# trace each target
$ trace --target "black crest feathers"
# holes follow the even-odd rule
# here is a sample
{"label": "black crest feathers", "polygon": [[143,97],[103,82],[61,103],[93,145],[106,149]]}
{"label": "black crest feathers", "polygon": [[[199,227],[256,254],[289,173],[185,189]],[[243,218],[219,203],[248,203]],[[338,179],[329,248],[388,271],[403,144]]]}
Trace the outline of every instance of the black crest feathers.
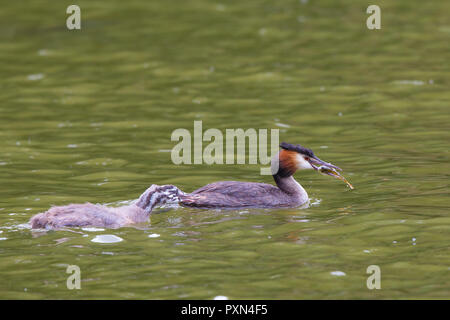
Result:
{"label": "black crest feathers", "polygon": [[281,148],[286,150],[298,152],[299,153],[310,157],[314,157],[314,154],[312,150],[307,148],[300,145],[295,145],[284,142],[283,141],[280,145]]}

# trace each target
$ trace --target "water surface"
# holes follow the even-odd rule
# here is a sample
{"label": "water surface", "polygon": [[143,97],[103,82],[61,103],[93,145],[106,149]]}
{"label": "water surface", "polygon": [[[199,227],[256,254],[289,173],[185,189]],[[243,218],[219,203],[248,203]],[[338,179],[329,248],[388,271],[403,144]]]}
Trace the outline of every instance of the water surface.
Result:
{"label": "water surface", "polygon": [[[29,1],[27,5],[9,0],[0,10],[0,271],[0,299],[211,299],[219,295],[234,299],[291,299],[450,298],[449,144],[450,70],[449,64],[450,4],[446,1],[377,1],[382,9],[382,30],[372,32],[365,27],[367,1],[206,1],[78,1],[82,11],[82,31],[67,31],[65,10],[72,2]],[[178,128],[192,129],[194,120],[203,120],[203,128],[279,128],[282,140],[311,147],[319,157],[341,167],[356,190],[350,191],[342,182],[313,172],[298,173],[297,177],[309,194],[312,203],[308,209],[238,210],[159,209],[148,224],[112,230],[93,228],[43,233],[31,232],[27,223],[31,216],[56,205],[87,201],[117,206],[135,200],[151,183],[176,185],[186,192],[217,180],[257,181],[271,183],[271,177],[259,175],[259,165],[174,165],[170,160],[171,132]],[[82,290],[67,290],[67,265],[80,266]],[[378,265],[381,269],[381,290],[367,290],[367,266]]]}

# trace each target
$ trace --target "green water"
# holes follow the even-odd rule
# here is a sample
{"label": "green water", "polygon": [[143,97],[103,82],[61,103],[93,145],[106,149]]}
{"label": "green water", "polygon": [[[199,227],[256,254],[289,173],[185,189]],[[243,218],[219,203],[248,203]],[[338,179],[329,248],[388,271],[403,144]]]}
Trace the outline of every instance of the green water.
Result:
{"label": "green water", "polygon": [[[449,1],[375,1],[382,9],[382,30],[369,31],[366,27],[368,1],[236,1],[189,0],[177,1],[80,1],[83,29],[69,32],[65,26],[66,8],[72,1],[8,1],[1,4],[0,23],[0,299],[211,299],[221,294],[231,299],[291,299],[450,298],[449,140],[450,100]],[[42,233],[31,232],[27,223],[31,216],[52,206],[86,201],[118,205],[136,199],[151,183],[176,185],[186,192],[217,180],[257,181],[271,183],[271,177],[259,175],[259,165],[173,165],[168,151],[176,144],[169,137],[176,128],[192,129],[194,120],[203,120],[203,128],[279,128],[281,140],[308,146],[322,159],[340,166],[356,189],[351,191],[340,181],[308,171],[295,175],[309,193],[312,205],[306,209],[216,211],[191,209],[157,210],[147,225],[102,231],[71,230]],[[67,290],[67,264],[81,267],[81,290]],[[378,265],[381,270],[381,290],[369,290],[366,285],[368,265]],[[119,236],[123,242],[101,243],[91,241],[101,234]]]}

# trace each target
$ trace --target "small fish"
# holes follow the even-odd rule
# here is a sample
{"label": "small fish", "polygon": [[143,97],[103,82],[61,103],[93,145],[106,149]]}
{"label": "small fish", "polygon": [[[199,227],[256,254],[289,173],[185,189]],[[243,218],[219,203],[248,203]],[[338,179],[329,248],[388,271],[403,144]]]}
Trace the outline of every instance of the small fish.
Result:
{"label": "small fish", "polygon": [[349,187],[349,188],[353,190],[354,188],[344,177],[333,168],[326,166],[322,165],[324,166],[320,166],[318,169],[319,172],[325,175],[329,175],[334,177],[345,182]]}

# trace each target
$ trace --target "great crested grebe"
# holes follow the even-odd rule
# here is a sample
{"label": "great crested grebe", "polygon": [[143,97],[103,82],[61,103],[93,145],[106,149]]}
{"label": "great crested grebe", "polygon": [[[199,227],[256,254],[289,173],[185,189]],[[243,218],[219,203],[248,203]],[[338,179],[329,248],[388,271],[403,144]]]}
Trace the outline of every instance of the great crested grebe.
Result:
{"label": "great crested grebe", "polygon": [[301,206],[309,201],[308,194],[300,184],[293,178],[293,174],[298,170],[312,169],[324,174],[343,180],[353,189],[350,183],[336,171],[341,169],[316,157],[311,149],[283,142],[280,144],[281,150],[272,160],[272,170],[276,186],[263,183],[228,181],[216,182],[207,185],[190,193],[185,193],[173,185],[153,185],[144,192],[136,202],[130,205],[117,208],[113,208],[89,203],[83,204],[73,204],[53,207],[44,213],[40,213],[31,218],[30,223],[33,228],[39,228],[56,229],[64,227],[83,226],[91,226],[115,228],[147,221],[154,207],[168,203],[177,203],[183,206],[203,208],[242,208],[246,207],[259,208],[292,207]]}

